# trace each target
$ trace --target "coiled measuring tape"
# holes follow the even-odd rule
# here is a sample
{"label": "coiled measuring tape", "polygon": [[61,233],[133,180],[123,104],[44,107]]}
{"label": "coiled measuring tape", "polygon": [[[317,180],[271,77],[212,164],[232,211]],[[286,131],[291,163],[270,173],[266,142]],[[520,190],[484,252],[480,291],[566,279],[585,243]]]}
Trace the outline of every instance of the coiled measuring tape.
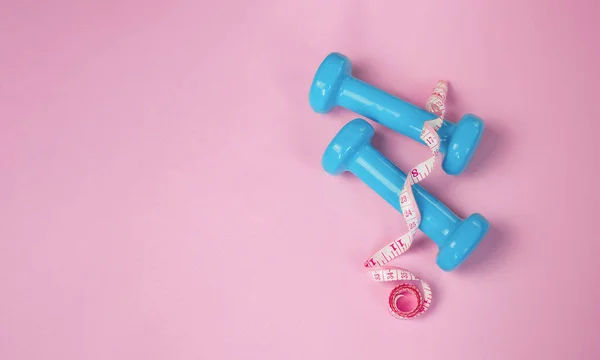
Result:
{"label": "coiled measuring tape", "polygon": [[[397,267],[383,266],[389,262],[404,253],[410,248],[421,221],[421,215],[413,194],[412,186],[424,180],[433,170],[440,147],[440,139],[437,131],[442,125],[445,112],[445,104],[448,88],[446,81],[439,81],[426,103],[426,110],[439,116],[438,118],[424,122],[423,128],[420,137],[432,152],[432,156],[411,169],[407,176],[399,197],[402,213],[407,224],[409,231],[381,249],[365,262],[365,266],[369,268],[369,273],[373,280],[378,282],[403,281],[392,290],[389,296],[389,305],[391,313],[399,319],[408,319],[421,315],[430,307],[432,299],[432,292],[429,285],[410,271]],[[407,311],[399,308],[397,304],[399,299],[411,293],[416,299],[417,303],[415,308]],[[415,283],[421,286],[421,290],[417,287]]]}

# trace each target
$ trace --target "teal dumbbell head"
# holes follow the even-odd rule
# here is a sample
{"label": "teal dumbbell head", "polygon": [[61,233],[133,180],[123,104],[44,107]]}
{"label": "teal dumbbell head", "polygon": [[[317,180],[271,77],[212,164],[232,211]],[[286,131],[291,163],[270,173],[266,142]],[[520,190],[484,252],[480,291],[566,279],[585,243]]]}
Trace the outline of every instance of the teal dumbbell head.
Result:
{"label": "teal dumbbell head", "polygon": [[[361,119],[355,119],[343,127],[327,147],[322,158],[322,165],[326,172],[336,175],[348,170],[354,174],[395,208],[401,212],[399,197],[403,185],[407,176],[370,144],[374,131],[373,126]],[[473,214],[463,221],[440,201],[427,192],[424,188],[417,184],[413,186],[413,191],[417,205],[421,212],[422,218],[419,228],[438,245],[437,265],[445,271],[451,271],[461,264],[472,252],[488,232],[489,223],[481,214]]]}
{"label": "teal dumbbell head", "polygon": [[[309,100],[312,109],[319,113],[326,113],[332,110],[336,105],[353,111],[422,143],[420,136],[424,121],[435,119],[436,115],[398,98],[373,86],[351,76],[352,66],[350,59],[339,53],[331,53],[324,60],[319,67],[315,75],[310,89]],[[483,121],[475,115],[466,114],[457,125],[446,120],[438,131],[441,140],[440,151],[445,154],[442,167],[447,174],[457,175],[463,172],[470,163],[481,140],[484,128]]]}

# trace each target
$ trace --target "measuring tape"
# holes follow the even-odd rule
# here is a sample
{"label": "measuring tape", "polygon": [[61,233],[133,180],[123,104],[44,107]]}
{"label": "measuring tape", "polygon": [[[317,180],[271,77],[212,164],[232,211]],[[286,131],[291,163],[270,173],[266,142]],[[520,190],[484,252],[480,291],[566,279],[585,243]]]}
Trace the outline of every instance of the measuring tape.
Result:
{"label": "measuring tape", "polygon": [[[426,104],[426,110],[439,116],[438,118],[424,122],[423,128],[420,137],[431,150],[433,155],[413,168],[407,175],[399,197],[402,213],[407,224],[409,231],[381,249],[365,262],[365,266],[370,268],[369,273],[373,280],[378,282],[399,281],[404,281],[392,290],[389,297],[390,312],[399,319],[408,319],[421,315],[430,307],[432,299],[432,292],[430,286],[411,272],[397,267],[384,267],[384,265],[407,251],[411,246],[421,220],[421,215],[413,194],[412,186],[424,180],[433,170],[440,146],[440,139],[437,131],[442,126],[445,109],[445,103],[448,87],[446,81],[439,81],[434,89]],[[399,299],[411,293],[417,300],[416,308],[409,311],[400,309],[397,304]],[[414,285],[412,283],[420,284],[422,292]]]}

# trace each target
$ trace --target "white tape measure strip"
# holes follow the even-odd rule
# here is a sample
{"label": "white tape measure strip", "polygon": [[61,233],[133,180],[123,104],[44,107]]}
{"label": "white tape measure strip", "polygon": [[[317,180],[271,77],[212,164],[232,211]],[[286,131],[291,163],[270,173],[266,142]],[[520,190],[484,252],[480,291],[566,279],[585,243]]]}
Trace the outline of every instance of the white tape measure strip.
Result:
{"label": "white tape measure strip", "polygon": [[[420,137],[430,149],[433,155],[413,168],[407,175],[399,197],[401,209],[409,231],[378,251],[365,263],[365,267],[374,268],[368,271],[374,281],[407,281],[416,282],[421,285],[422,294],[415,285],[404,282],[392,290],[389,299],[390,310],[393,315],[401,319],[408,319],[422,314],[429,308],[432,298],[431,288],[428,284],[409,271],[396,267],[382,267],[387,263],[404,253],[410,248],[421,221],[421,215],[414,197],[412,186],[424,180],[433,170],[440,146],[440,140],[437,130],[442,126],[445,109],[445,102],[448,89],[446,81],[439,81],[426,104],[426,110],[438,115],[437,119],[425,121]],[[397,300],[408,292],[412,293],[417,298],[417,305],[413,310],[407,311],[397,308]]]}

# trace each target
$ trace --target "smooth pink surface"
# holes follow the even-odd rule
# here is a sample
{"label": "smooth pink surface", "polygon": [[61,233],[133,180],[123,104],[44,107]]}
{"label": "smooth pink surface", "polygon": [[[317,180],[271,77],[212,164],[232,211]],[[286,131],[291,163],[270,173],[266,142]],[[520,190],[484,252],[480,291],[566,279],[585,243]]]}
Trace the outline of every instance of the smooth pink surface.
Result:
{"label": "smooth pink surface", "polygon": [[[497,0],[425,1],[110,1],[3,1],[0,7],[0,349],[0,360],[215,359],[598,359],[600,242],[597,234],[599,106],[600,65],[598,7],[593,1]],[[457,121],[464,112],[475,112],[487,122],[484,142],[467,174],[452,178],[439,169],[423,184],[461,216],[480,211],[493,223],[491,232],[470,260],[455,272],[445,273],[435,266],[436,247],[426,238],[394,263],[408,268],[433,284],[434,306],[419,320],[399,321],[388,314],[386,301],[391,286],[371,282],[361,265],[372,252],[405,230],[397,212],[353,176],[331,177],[320,168],[320,156],[333,135],[356,114],[339,110],[325,116],[311,112],[307,94],[316,67],[329,51],[341,51],[353,59],[359,77],[417,104],[423,104],[438,78],[451,81],[448,118]],[[427,157],[426,148],[377,125],[376,146],[404,170]],[[565,287],[573,293],[565,301]]]}

